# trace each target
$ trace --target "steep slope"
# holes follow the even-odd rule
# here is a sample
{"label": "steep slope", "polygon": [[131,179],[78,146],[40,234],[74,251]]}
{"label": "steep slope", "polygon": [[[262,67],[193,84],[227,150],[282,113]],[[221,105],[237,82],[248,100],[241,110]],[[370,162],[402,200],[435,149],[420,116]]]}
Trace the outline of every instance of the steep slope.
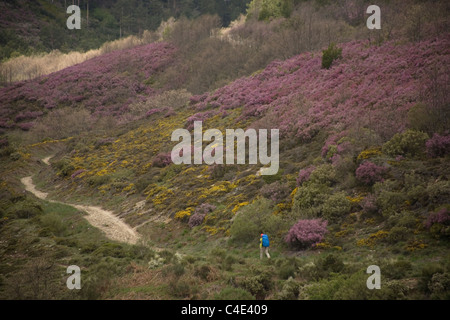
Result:
{"label": "steep slope", "polygon": [[[338,44],[343,49],[341,58],[334,61],[330,69],[322,69],[320,52],[300,54],[286,61],[275,61],[259,72],[200,96],[191,96],[184,90],[164,92],[154,75],[168,64],[175,49],[164,42],[107,55],[52,75],[37,82],[26,82],[1,93],[9,104],[3,111],[7,124],[16,119],[10,108],[39,103],[39,112],[57,100],[61,105],[86,107],[93,113],[119,115],[138,108],[144,116],[134,122],[103,132],[88,131],[63,140],[46,140],[22,147],[5,159],[6,178],[0,185],[5,200],[1,202],[2,222],[12,234],[16,221],[40,217],[36,205],[10,190],[17,172],[27,171],[37,155],[55,154],[50,167],[41,168],[35,177],[40,190],[63,202],[99,205],[114,212],[154,245],[183,252],[185,258],[165,250],[158,254],[109,244],[86,244],[83,251],[94,256],[76,262],[92,267],[100,260],[111,256],[145,262],[139,265],[131,263],[128,272],[118,271],[114,281],[94,282],[103,290],[95,296],[106,298],[141,298],[328,299],[363,299],[448,298],[450,198],[450,141],[448,133],[449,34],[415,43],[389,42],[379,45],[363,41]],[[173,131],[180,128],[192,129],[193,121],[203,121],[203,129],[216,128],[220,130],[243,128],[280,129],[280,171],[274,176],[260,176],[261,165],[174,165],[169,155],[176,142],[170,141]],[[366,271],[369,265],[381,266],[383,277],[382,290],[367,290]],[[259,261],[259,235],[264,232],[271,236],[271,261]],[[304,236],[300,226],[309,220],[314,237]],[[34,86],[45,90],[44,84],[51,84],[49,91],[35,91]],[[66,90],[70,92],[70,98],[61,97]]]}
{"label": "steep slope", "polygon": [[[343,44],[343,58],[334,62],[332,69],[322,69],[318,53],[303,54],[283,62],[274,62],[258,74],[238,80],[209,94],[191,97],[189,107],[181,107],[168,113],[166,108],[149,110],[147,120],[139,128],[108,140],[103,137],[87,140],[75,147],[69,156],[65,156],[58,165],[60,175],[65,177],[66,194],[95,190],[99,191],[99,199],[112,199],[118,195],[129,197],[127,219],[136,224],[142,223],[154,213],[161,214],[186,220],[201,203],[213,203],[221,208],[206,217],[214,227],[206,225],[212,233],[229,229],[231,219],[239,207],[252,201],[258,196],[260,187],[282,181],[277,210],[289,212],[293,202],[291,192],[295,190],[298,171],[310,166],[333,165],[342,177],[348,174],[354,178],[357,166],[361,164],[361,153],[373,147],[377,150],[395,134],[401,132],[408,126],[408,111],[416,104],[429,102],[434,93],[432,83],[448,86],[449,36],[413,44],[387,43],[378,47],[359,42]],[[171,133],[178,128],[191,128],[195,120],[203,121],[205,128],[217,128],[223,132],[228,128],[279,128],[281,132],[281,170],[275,177],[258,177],[259,166],[240,165],[226,166],[177,166],[165,161],[174,145],[170,140]],[[344,189],[348,196],[368,190],[352,182],[350,187],[344,187],[345,181],[340,181],[331,193]],[[145,198],[146,202],[145,210],[132,211],[133,203]],[[387,165],[387,158],[378,161]]]}
{"label": "steep slope", "polygon": [[125,113],[129,104],[141,100],[158,92],[160,88],[154,88],[150,85],[152,77],[156,77],[168,65],[173,61],[175,49],[172,45],[163,42],[135,47],[127,50],[114,51],[60,71],[31,81],[20,82],[8,87],[0,89],[0,128],[10,128],[19,127],[28,131],[32,126],[31,121],[42,116],[50,110],[61,107],[84,108],[97,115],[117,115]]}

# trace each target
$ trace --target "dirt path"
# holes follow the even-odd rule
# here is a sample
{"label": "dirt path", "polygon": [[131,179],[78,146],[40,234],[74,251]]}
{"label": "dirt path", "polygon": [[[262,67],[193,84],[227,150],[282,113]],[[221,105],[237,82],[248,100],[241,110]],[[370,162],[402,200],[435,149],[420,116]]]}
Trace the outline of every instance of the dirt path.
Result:
{"label": "dirt path", "polygon": [[[140,238],[139,234],[135,230],[125,223],[110,211],[106,211],[99,207],[69,204],[57,201],[47,200],[47,194],[36,189],[31,177],[25,177],[20,180],[25,186],[26,190],[32,193],[37,197],[54,203],[59,203],[71,206],[87,213],[86,220],[92,225],[103,231],[109,239],[132,244],[136,244]],[[49,158],[42,160],[47,164]]]}
{"label": "dirt path", "polygon": [[47,157],[41,160],[47,165],[51,165],[50,164],[49,160],[54,156],[50,156],[48,157]]}

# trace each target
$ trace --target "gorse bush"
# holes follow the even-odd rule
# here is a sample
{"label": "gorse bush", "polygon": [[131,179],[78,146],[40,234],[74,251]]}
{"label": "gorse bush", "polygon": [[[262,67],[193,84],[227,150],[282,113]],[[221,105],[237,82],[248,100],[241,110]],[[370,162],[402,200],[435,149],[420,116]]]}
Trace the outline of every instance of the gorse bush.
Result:
{"label": "gorse bush", "polygon": [[324,68],[329,69],[331,66],[334,60],[341,58],[342,58],[342,48],[337,47],[335,43],[331,43],[327,49],[323,51],[322,52],[322,68]]}
{"label": "gorse bush", "polygon": [[257,244],[261,233],[266,233],[270,235],[272,239],[283,229],[284,225],[282,218],[273,214],[273,203],[271,200],[263,198],[259,198],[252,203],[243,207],[237,212],[230,229],[230,233],[232,240],[241,243],[250,242],[254,241]]}
{"label": "gorse bush", "polygon": [[295,247],[304,248],[310,247],[323,240],[326,233],[328,232],[327,227],[328,222],[326,220],[318,219],[310,219],[306,220],[299,220],[289,231],[285,238],[285,242]]}
{"label": "gorse bush", "polygon": [[319,216],[321,212],[323,204],[329,196],[330,188],[326,185],[311,183],[306,183],[298,188],[295,194],[292,209],[293,215],[302,218],[314,218]]}
{"label": "gorse bush", "polygon": [[331,187],[336,181],[336,175],[334,167],[330,164],[326,164],[320,166],[313,170],[309,176],[309,180],[303,183],[298,187],[294,197],[292,211],[295,216],[301,218],[315,218],[319,216],[322,211],[323,204],[328,198],[331,191]]}
{"label": "gorse bush", "polygon": [[323,205],[322,212],[324,218],[330,221],[337,221],[344,216],[349,213],[352,207],[351,202],[347,198],[345,192],[339,192],[332,195],[325,201]]}
{"label": "gorse bush", "polygon": [[425,151],[425,143],[430,137],[425,133],[408,129],[404,132],[395,134],[392,139],[385,143],[382,148],[383,153],[387,154],[393,157],[399,155],[412,157],[420,154]]}

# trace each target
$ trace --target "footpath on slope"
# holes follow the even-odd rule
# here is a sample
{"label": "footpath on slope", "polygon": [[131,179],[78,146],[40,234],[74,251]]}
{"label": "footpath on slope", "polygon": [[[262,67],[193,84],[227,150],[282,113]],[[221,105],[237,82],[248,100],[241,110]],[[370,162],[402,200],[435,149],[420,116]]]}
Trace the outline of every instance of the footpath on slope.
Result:
{"label": "footpath on slope", "polygon": [[[39,198],[50,202],[68,205],[87,213],[86,220],[93,226],[103,231],[109,239],[130,244],[136,244],[140,238],[139,234],[131,227],[124,222],[110,211],[105,210],[99,207],[82,205],[71,204],[47,199],[48,194],[37,190],[32,180],[32,176],[21,178],[22,185],[23,183],[26,190],[30,192]],[[50,157],[43,159],[43,163],[49,164]]]}

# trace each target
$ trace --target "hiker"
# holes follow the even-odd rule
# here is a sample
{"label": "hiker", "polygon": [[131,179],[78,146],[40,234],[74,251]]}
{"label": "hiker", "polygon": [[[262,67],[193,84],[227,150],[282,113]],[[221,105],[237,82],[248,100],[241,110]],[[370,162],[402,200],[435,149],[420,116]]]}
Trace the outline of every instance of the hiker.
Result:
{"label": "hiker", "polygon": [[265,234],[261,234],[260,243],[260,259],[264,258],[263,257],[263,252],[264,250],[266,255],[270,260],[269,247],[269,239],[267,235]]}

